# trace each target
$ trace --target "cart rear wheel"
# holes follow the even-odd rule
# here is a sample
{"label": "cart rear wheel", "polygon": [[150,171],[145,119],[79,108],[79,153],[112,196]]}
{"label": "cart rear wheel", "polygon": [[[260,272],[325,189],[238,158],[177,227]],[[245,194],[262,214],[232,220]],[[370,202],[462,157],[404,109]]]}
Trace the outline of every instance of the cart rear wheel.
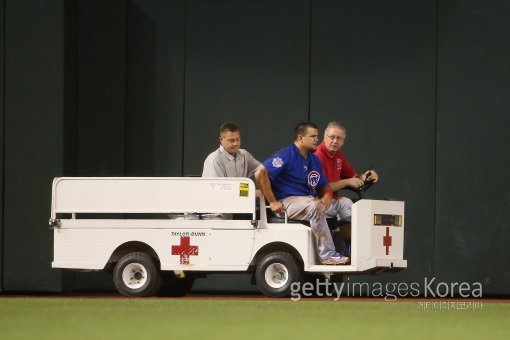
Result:
{"label": "cart rear wheel", "polygon": [[297,282],[302,283],[302,272],[295,258],[291,254],[284,252],[275,252],[269,254],[262,259],[258,265],[255,274],[256,283],[260,291],[265,295],[271,297],[285,297],[290,296],[292,283]]}
{"label": "cart rear wheel", "polygon": [[159,290],[161,283],[161,274],[157,267],[153,258],[144,253],[135,252],[125,255],[116,265],[113,274],[114,283],[117,290],[123,295],[131,297],[142,297],[155,295]]}

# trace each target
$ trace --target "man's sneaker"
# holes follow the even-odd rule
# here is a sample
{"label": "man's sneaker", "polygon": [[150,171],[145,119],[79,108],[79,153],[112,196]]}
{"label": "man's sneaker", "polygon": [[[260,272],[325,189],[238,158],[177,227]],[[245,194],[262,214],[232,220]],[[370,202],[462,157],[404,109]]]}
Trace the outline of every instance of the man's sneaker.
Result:
{"label": "man's sneaker", "polygon": [[330,258],[321,260],[322,264],[329,265],[337,265],[346,264],[350,261],[349,257],[347,257],[343,256],[338,253],[335,252]]}

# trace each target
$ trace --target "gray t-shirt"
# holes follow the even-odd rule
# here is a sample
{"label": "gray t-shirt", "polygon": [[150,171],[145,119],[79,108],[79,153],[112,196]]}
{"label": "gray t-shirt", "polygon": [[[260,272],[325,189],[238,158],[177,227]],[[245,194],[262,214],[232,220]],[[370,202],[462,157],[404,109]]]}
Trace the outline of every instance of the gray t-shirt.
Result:
{"label": "gray t-shirt", "polygon": [[220,145],[218,149],[209,155],[204,162],[202,177],[248,177],[252,176],[257,168],[260,164],[249,152],[241,148],[234,157],[230,154]]}

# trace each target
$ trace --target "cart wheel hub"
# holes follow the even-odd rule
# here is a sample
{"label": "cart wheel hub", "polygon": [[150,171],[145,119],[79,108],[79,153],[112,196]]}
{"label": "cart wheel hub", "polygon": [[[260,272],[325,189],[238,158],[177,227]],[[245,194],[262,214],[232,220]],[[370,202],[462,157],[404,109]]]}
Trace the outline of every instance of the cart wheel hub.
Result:
{"label": "cart wheel hub", "polygon": [[279,263],[273,263],[266,268],[265,273],[265,280],[268,285],[272,288],[280,288],[286,285],[289,278],[289,274],[287,268],[283,264]]}
{"label": "cart wheel hub", "polygon": [[128,288],[135,289],[141,288],[147,281],[147,273],[146,268],[142,265],[138,263],[129,263],[124,269],[122,273],[122,279],[124,283]]}

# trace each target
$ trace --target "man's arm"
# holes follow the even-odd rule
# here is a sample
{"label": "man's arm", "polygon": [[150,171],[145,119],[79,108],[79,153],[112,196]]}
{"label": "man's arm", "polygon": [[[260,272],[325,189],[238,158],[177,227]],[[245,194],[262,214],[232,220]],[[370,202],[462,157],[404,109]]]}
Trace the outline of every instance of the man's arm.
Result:
{"label": "man's arm", "polygon": [[258,168],[261,164],[258,160],[253,157],[247,150],[246,152],[246,159],[245,157],[247,164],[247,177],[249,177],[253,176]]}
{"label": "man's arm", "polygon": [[279,213],[283,211],[283,204],[279,201],[277,201],[272,190],[267,168],[261,164],[258,169],[255,173],[255,178],[257,182],[258,186],[262,193],[269,203],[271,210],[275,213]]}
{"label": "man's arm", "polygon": [[374,183],[378,181],[378,174],[373,170],[368,170],[361,174],[356,174],[354,177],[340,180],[329,184],[333,191],[337,191],[345,188],[349,186],[356,188],[361,187],[364,183],[365,180],[369,180],[374,182]]}
{"label": "man's arm", "polygon": [[356,188],[361,187],[363,184],[363,180],[359,178],[356,176],[347,179],[343,179],[335,182],[330,183],[331,190],[333,191],[337,191],[345,188],[349,186]]}
{"label": "man's arm", "polygon": [[332,200],[333,192],[329,184],[328,184],[322,192],[322,196],[321,199],[320,199],[325,206],[326,211],[327,210],[330,208]]}
{"label": "man's arm", "polygon": [[325,173],[323,164],[321,162],[319,157],[315,155],[311,155],[316,157],[316,162],[315,166],[320,175],[319,177],[319,181],[317,185],[318,193],[319,193],[320,201],[324,204],[326,211],[330,208],[333,196],[333,192],[328,182],[327,177]]}

